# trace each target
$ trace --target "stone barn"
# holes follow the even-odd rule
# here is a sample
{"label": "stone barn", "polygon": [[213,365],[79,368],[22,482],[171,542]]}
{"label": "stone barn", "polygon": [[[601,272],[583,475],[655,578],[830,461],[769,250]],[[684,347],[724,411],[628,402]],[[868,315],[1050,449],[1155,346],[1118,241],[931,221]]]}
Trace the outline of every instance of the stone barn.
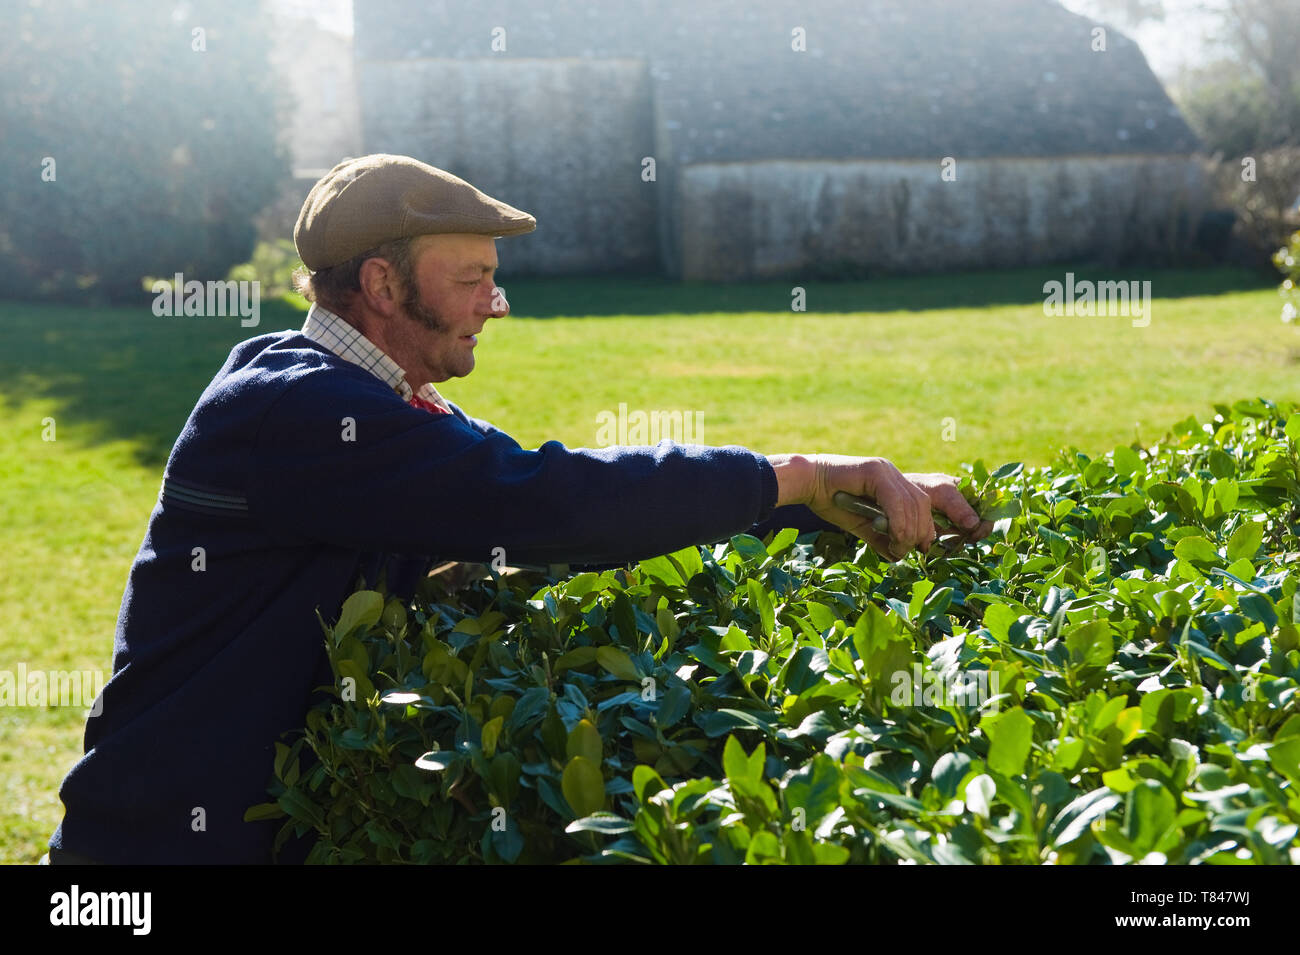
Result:
{"label": "stone barn", "polygon": [[538,230],[500,245],[504,273],[656,272],[687,279],[733,280],[983,268],[1090,259],[1118,263],[1178,255],[1195,232],[1206,192],[1194,153],[1199,144],[1132,40],[1047,0],[818,0],[718,3],[678,0],[622,0],[618,3],[510,0],[368,0],[354,4],[354,55],[363,152],[403,152],[449,170],[538,217]]}

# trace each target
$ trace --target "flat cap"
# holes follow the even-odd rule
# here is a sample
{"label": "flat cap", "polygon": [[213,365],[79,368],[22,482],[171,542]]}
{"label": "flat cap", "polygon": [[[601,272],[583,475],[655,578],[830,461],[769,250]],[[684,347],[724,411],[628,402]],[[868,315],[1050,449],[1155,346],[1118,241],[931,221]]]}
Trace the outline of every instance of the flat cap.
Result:
{"label": "flat cap", "polygon": [[504,237],[531,232],[536,228],[536,218],[489,196],[467,182],[443,170],[403,155],[373,154],[341,162],[315,184],[307,196],[295,226],[294,243],[305,266],[313,271],[338,265],[391,240],[427,234],[464,233]]}

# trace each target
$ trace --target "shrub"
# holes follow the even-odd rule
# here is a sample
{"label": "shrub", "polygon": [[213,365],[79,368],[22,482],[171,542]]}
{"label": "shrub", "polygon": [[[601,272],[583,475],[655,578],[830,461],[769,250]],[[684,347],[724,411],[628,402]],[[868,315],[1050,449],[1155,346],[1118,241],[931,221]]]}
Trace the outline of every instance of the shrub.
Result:
{"label": "shrub", "polygon": [[1186,418],[1154,447],[1122,446],[1096,459],[1069,448],[1052,468],[971,466],[963,487],[997,522],[993,536],[968,550],[886,564],[843,534],[742,536],[712,548],[691,548],[620,569],[549,582],[525,575],[486,580],[451,598],[431,578],[409,605],[369,589],[349,596],[336,623],[323,626],[337,683],[297,737],[277,746],[271,802],[251,808],[247,818],[286,818],[280,835],[317,833],[311,862],[998,863],[1300,863],[1300,611],[1293,568],[1300,555],[1300,419],[1295,406],[1256,400],[1221,406],[1209,424]]}
{"label": "shrub", "polygon": [[1297,316],[1297,283],[1300,279],[1300,230],[1291,235],[1288,244],[1274,252],[1273,262],[1277,269],[1283,273],[1284,279],[1278,289],[1285,299],[1282,312],[1283,322],[1293,323]]}
{"label": "shrub", "polygon": [[288,176],[287,152],[280,141],[276,81],[268,65],[269,41],[261,0],[200,0],[181,6],[159,0],[137,2],[0,0],[6,28],[0,35],[0,59],[14,81],[0,97],[0,166],[6,177],[0,195],[0,298],[143,299],[142,276],[181,273],[198,280],[221,278],[233,264],[247,260],[255,241],[254,218]]}
{"label": "shrub", "polygon": [[[1300,194],[1300,147],[1280,147],[1237,158],[1214,157],[1207,166],[1218,200],[1233,209],[1236,219],[1233,232],[1249,250],[1249,256],[1267,268],[1267,259],[1297,226],[1296,202]],[[1247,173],[1244,161],[1253,165],[1253,175]]]}
{"label": "shrub", "polygon": [[258,281],[261,294],[267,297],[279,298],[295,292],[293,278],[295,271],[303,266],[292,240],[281,238],[258,243],[249,261],[232,267],[226,277],[233,281]]}

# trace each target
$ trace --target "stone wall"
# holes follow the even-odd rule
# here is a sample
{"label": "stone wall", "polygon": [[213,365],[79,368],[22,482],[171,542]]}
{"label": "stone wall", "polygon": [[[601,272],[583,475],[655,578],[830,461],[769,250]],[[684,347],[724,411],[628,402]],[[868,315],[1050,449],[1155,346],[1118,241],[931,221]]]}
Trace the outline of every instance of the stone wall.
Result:
{"label": "stone wall", "polygon": [[642,182],[640,157],[653,155],[654,139],[650,80],[644,59],[433,59],[358,62],[364,153],[385,152],[409,155],[458,175],[487,193],[537,217],[537,231],[497,243],[503,273],[560,274],[582,272],[657,271],[660,265],[656,183]]}
{"label": "stone wall", "polygon": [[1204,208],[1206,189],[1201,168],[1193,158],[1180,156],[959,159],[955,181],[942,181],[939,161],[771,161],[690,165],[680,170],[674,204],[679,257],[668,270],[689,280],[722,280],[993,268],[1067,261],[1122,262],[1134,256],[1153,261],[1187,247]]}

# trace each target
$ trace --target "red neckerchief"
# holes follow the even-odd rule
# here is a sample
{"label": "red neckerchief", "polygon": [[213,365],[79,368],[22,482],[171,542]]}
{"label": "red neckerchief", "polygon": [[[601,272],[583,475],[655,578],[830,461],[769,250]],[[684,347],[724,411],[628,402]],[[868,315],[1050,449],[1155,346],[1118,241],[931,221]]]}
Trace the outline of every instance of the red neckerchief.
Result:
{"label": "red neckerchief", "polygon": [[416,395],[407,402],[413,406],[423,409],[432,413],[441,414],[449,413],[443,408]]}

